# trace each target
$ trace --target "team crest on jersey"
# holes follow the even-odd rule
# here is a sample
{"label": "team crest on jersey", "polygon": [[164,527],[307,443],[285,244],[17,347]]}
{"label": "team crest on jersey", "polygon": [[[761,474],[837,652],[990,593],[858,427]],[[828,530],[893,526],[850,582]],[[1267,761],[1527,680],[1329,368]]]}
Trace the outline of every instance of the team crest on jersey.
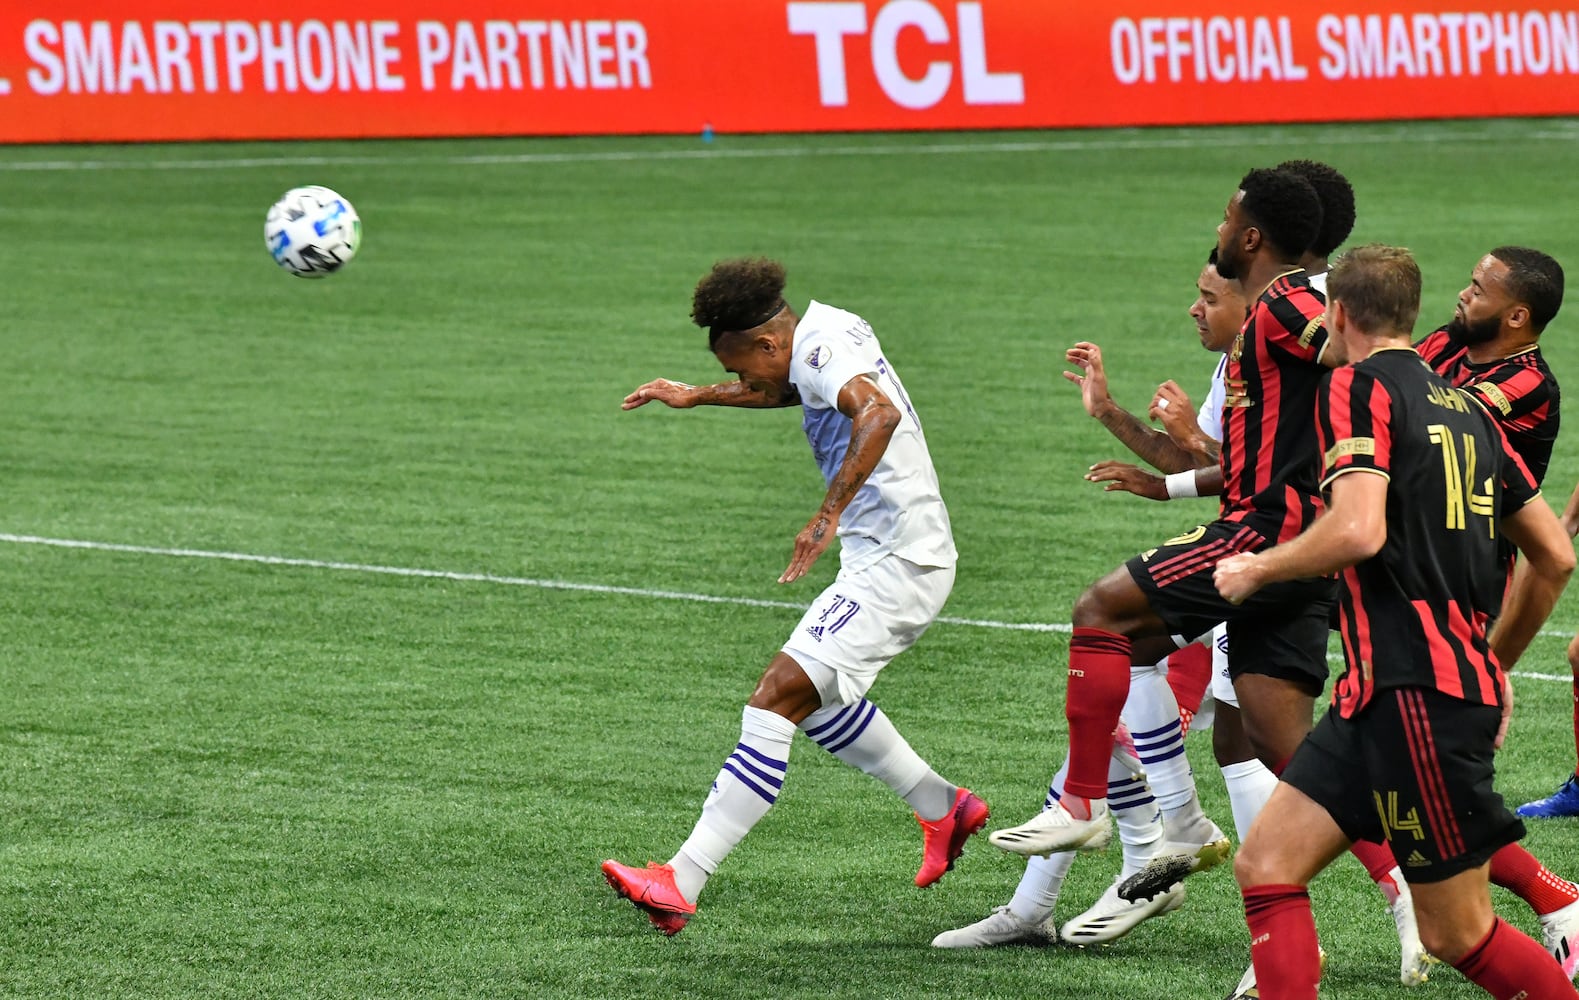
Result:
{"label": "team crest on jersey", "polygon": [[816,345],[804,359],[806,364],[813,369],[818,370],[824,367],[831,358],[831,349],[825,345]]}

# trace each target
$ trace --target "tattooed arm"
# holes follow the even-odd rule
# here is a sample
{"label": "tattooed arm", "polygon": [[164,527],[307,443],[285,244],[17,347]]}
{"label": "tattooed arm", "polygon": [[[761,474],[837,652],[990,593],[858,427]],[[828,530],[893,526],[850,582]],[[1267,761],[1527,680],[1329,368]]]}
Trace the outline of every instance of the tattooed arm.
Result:
{"label": "tattooed arm", "polygon": [[696,386],[661,378],[647,383],[633,391],[622,401],[622,409],[630,410],[652,401],[661,402],[670,407],[682,409],[703,405],[712,405],[757,408],[786,407],[800,404],[800,400],[792,385],[785,393],[771,392],[755,388],[739,380],[704,386]]}
{"label": "tattooed arm", "polygon": [[901,413],[869,375],[861,375],[852,379],[839,391],[837,409],[852,420],[851,437],[843,462],[832,480],[820,509],[796,537],[791,562],[779,579],[780,583],[792,582],[804,575],[833,541],[841,515],[878,463],[901,419]]}
{"label": "tattooed arm", "polygon": [[1081,369],[1080,373],[1065,371],[1063,376],[1081,388],[1083,406],[1090,415],[1095,418],[1129,450],[1148,464],[1165,473],[1183,472],[1207,464],[1180,445],[1165,432],[1149,427],[1138,417],[1117,404],[1109,394],[1101,350],[1098,345],[1088,342],[1079,342],[1066,351],[1066,362]]}

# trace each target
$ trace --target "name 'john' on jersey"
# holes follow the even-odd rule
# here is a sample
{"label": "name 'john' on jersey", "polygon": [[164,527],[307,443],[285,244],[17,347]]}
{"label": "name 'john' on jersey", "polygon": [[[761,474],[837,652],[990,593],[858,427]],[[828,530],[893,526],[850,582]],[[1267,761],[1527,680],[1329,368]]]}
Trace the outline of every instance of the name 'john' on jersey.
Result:
{"label": "name 'john' on jersey", "polygon": [[1335,371],[1318,412],[1326,485],[1344,474],[1373,474],[1387,477],[1387,538],[1378,554],[1344,571],[1339,618],[1347,668],[1334,687],[1334,705],[1344,718],[1362,711],[1377,691],[1401,687],[1427,687],[1469,703],[1497,705],[1502,701],[1502,673],[1487,643],[1488,622],[1498,614],[1506,577],[1498,553],[1497,522],[1540,495],[1537,483],[1490,416],[1465,391],[1451,386],[1411,349],[1382,350],[1352,366]]}

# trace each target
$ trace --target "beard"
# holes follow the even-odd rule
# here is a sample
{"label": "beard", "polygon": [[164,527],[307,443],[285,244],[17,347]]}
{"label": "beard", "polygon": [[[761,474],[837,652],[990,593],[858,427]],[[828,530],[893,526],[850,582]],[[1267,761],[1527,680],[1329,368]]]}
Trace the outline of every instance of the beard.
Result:
{"label": "beard", "polygon": [[1479,320],[1470,321],[1456,313],[1453,319],[1445,326],[1445,331],[1452,342],[1461,346],[1470,347],[1489,342],[1497,336],[1501,328],[1501,317],[1490,317]]}
{"label": "beard", "polygon": [[1232,250],[1219,246],[1217,254],[1216,270],[1221,277],[1229,281],[1237,281],[1243,278],[1243,261],[1239,259],[1237,245]]}

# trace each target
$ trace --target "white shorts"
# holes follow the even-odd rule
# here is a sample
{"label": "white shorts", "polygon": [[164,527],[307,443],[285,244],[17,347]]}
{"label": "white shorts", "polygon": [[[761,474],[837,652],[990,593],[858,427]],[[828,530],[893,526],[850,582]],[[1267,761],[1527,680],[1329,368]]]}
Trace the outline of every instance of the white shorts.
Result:
{"label": "white shorts", "polygon": [[911,646],[933,622],[950,594],[955,576],[955,567],[922,567],[890,554],[869,567],[853,572],[842,570],[834,582],[812,603],[782,648],[804,670],[817,689],[823,707],[854,704],[866,695],[881,668]]}
{"label": "white shorts", "polygon": [[[1215,704],[1219,702],[1237,708],[1238,702],[1228,670],[1226,623],[1219,623],[1209,634],[1196,640],[1184,640],[1183,644],[1193,641],[1200,641],[1212,651],[1212,670],[1208,689],[1199,709],[1190,722],[1190,732],[1206,731],[1210,729],[1215,719]],[[1175,641],[1179,642],[1184,638],[1175,636]]]}

